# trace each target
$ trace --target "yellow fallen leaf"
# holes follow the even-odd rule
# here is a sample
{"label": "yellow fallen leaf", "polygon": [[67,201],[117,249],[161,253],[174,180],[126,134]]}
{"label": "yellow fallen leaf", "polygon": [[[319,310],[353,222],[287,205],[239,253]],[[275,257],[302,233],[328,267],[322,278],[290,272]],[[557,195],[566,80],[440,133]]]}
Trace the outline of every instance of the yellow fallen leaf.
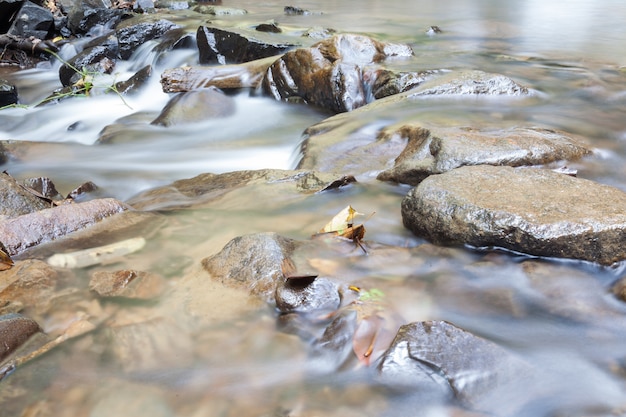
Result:
{"label": "yellow fallen leaf", "polygon": [[335,232],[340,236],[344,234],[345,230],[353,227],[354,221],[354,217],[363,214],[358,212],[349,205],[332,218],[330,222],[322,229],[321,229],[319,233],[330,233]]}

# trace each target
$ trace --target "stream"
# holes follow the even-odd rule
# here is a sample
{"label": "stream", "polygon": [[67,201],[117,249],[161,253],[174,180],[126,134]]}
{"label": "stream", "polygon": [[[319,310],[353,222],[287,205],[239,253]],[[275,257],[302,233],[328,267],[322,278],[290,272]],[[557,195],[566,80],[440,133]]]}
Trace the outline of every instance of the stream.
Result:
{"label": "stream", "polygon": [[[86,289],[91,274],[98,269],[131,269],[159,273],[166,278],[171,295],[155,303],[109,303],[81,305],[88,312],[127,309],[127,323],[142,323],[131,331],[107,330],[72,341],[22,368],[0,385],[0,416],[394,416],[510,415],[505,405],[531,390],[541,398],[511,413],[526,416],[623,416],[626,411],[626,305],[609,292],[612,284],[626,275],[625,262],[605,268],[588,262],[536,258],[517,253],[434,246],[403,228],[399,204],[410,187],[375,181],[375,175],[358,178],[360,184],[341,192],[276,200],[254,189],[229,195],[209,208],[167,211],[163,226],[149,238],[145,248],[115,264],[84,268],[63,279],[65,287]],[[223,6],[247,9],[248,15],[219,17],[221,25],[248,26],[274,19],[285,27],[328,27],[344,33],[362,33],[380,40],[410,44],[416,56],[397,65],[406,70],[474,69],[503,74],[536,92],[525,100],[430,98],[363,121],[363,129],[377,129],[412,114],[433,122],[498,128],[518,124],[537,124],[583,137],[595,154],[574,164],[579,176],[626,190],[626,3],[621,0],[521,1],[474,0],[406,1],[395,0],[299,1],[292,5],[315,12],[295,17],[283,14],[284,3],[274,1],[224,0]],[[374,381],[372,368],[361,367],[332,373],[318,372],[306,355],[306,343],[276,330],[276,312],[260,301],[212,281],[199,264],[237,236],[268,231],[306,241],[347,204],[365,214],[366,240],[390,248],[387,254],[368,257],[359,251],[325,260],[324,267],[347,283],[380,290],[406,322],[443,319],[509,349],[543,371],[539,382],[530,388],[522,383],[498,391],[488,400],[490,413],[475,413],[451,401],[426,401],[418,394],[391,392]],[[332,116],[328,111],[302,104],[275,101],[255,91],[243,90],[231,95],[237,110],[229,117],[167,127],[150,125],[171,97],[160,89],[159,76],[164,69],[198,64],[196,48],[178,49],[156,56],[149,41],[101,83],[125,79],[148,63],[153,65],[153,76],[139,94],[121,98],[95,90],[90,97],[69,99],[52,106],[4,109],[0,111],[0,140],[36,142],[20,160],[10,160],[1,167],[16,178],[50,177],[62,194],[89,180],[100,186],[100,194],[126,201],[143,191],[200,174],[269,168],[295,169],[305,129]],[[17,86],[22,104],[37,104],[59,85],[57,60],[34,69],[3,72],[1,76]],[[59,306],[45,318],[50,328],[71,316],[66,298],[59,297]],[[95,144],[101,130],[117,122],[124,131],[113,144]],[[426,31],[435,24],[443,32],[431,37]]]}

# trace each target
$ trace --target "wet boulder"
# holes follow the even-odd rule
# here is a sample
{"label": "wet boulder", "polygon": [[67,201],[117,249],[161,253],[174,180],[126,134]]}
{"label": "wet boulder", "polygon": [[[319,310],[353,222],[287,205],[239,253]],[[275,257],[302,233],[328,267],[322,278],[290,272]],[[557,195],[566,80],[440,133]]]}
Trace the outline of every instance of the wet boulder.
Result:
{"label": "wet boulder", "polygon": [[41,330],[37,322],[27,317],[17,314],[0,315],[0,361],[4,360],[4,359],[16,350],[28,340],[33,335],[41,331]]}
{"label": "wet boulder", "polygon": [[268,36],[262,36],[260,32],[255,32],[248,33],[244,31],[240,30],[236,32],[231,30],[227,31],[222,29],[206,26],[200,26],[197,31],[196,39],[199,51],[199,62],[202,64],[226,64],[241,63],[278,55],[299,45],[293,43],[279,42]]}
{"label": "wet boulder", "polygon": [[277,309],[282,313],[299,313],[304,314],[311,313],[318,314],[329,313],[338,309],[341,302],[337,284],[328,278],[312,276],[304,276],[302,277],[284,277],[278,282],[275,292],[275,300]]}
{"label": "wet boulder", "polygon": [[16,86],[3,79],[0,79],[0,108],[6,106],[18,103],[18,94]]}
{"label": "wet boulder", "polygon": [[397,135],[407,141],[406,147],[395,160],[394,167],[379,174],[377,178],[384,181],[391,181],[415,185],[430,175],[442,173],[461,166],[487,164],[492,165],[525,166],[544,165],[555,162],[576,160],[592,152],[578,141],[562,132],[535,127],[516,127],[505,129],[484,129],[465,127],[439,127],[427,128],[416,125],[405,125],[396,130],[386,132],[387,135]]}
{"label": "wet boulder", "polygon": [[233,239],[218,253],[202,260],[202,267],[211,274],[212,278],[229,287],[244,289],[270,303],[274,303],[276,286],[284,277],[281,268],[282,262],[287,259],[299,245],[298,241],[273,233],[261,233],[241,236]]}
{"label": "wet boulder", "polygon": [[59,77],[63,86],[67,87],[80,81],[84,75],[84,71],[91,73],[110,73],[114,70],[115,64],[119,54],[119,50],[117,40],[113,35],[98,37],[92,41],[79,53],[70,59],[59,68]]}
{"label": "wet boulder", "polygon": [[409,192],[402,202],[402,216],[404,225],[418,235],[439,244],[465,244],[477,247],[499,247],[532,255],[585,260],[607,265],[626,259],[626,249],[623,244],[626,238],[626,215],[623,210],[626,200],[626,193],[609,186],[543,169],[502,167],[483,165],[461,167],[442,174],[430,176]]}
{"label": "wet boulder", "polygon": [[122,59],[128,59],[138,47],[146,42],[160,37],[166,34],[170,30],[179,28],[179,26],[172,22],[165,19],[159,19],[150,15],[141,15],[124,21],[117,25],[116,30],[116,34],[118,41],[120,55]]}
{"label": "wet boulder", "polygon": [[109,0],[69,0],[63,9],[67,9],[68,27],[71,32],[76,35],[84,35],[96,30],[101,30],[104,28],[113,28],[123,19],[129,16],[128,12],[122,9],[112,8],[112,2]]}
{"label": "wet boulder", "polygon": [[197,89],[187,92],[179,93],[170,100],[156,119],[150,123],[152,124],[166,127],[176,125],[201,122],[205,120],[230,116],[235,113],[236,108],[234,99],[226,95],[221,91],[213,86],[208,88]]}
{"label": "wet boulder", "polygon": [[146,65],[140,69],[128,79],[124,81],[120,81],[115,84],[115,90],[120,94],[131,94],[141,89],[146,83],[152,74],[152,65]]}
{"label": "wet boulder", "polygon": [[0,222],[4,219],[16,217],[25,214],[48,208],[50,207],[50,203],[30,192],[19,183],[12,177],[5,173],[0,173]]}
{"label": "wet boulder", "polygon": [[489,396],[496,390],[504,390],[514,384],[520,384],[532,375],[532,368],[516,356],[492,342],[474,335],[445,321],[426,321],[411,323],[400,327],[394,340],[383,356],[378,367],[382,379],[392,387],[406,391],[424,392],[444,397],[454,397],[466,405],[480,407],[481,400]]}
{"label": "wet boulder", "polygon": [[23,2],[12,23],[7,32],[8,34],[22,38],[26,38],[33,37],[39,39],[48,39],[54,28],[54,21],[52,13],[47,9],[28,0]]}
{"label": "wet boulder", "polygon": [[323,107],[338,113],[353,110],[374,100],[370,95],[371,87],[376,81],[376,72],[369,70],[364,76],[364,67],[380,62],[389,57],[409,57],[413,55],[412,49],[407,45],[381,42],[365,36],[358,35],[342,34],[319,42],[308,48],[301,48],[286,53],[270,67],[262,83],[264,91],[278,100],[286,100],[292,97],[297,97],[309,103]]}
{"label": "wet boulder", "polygon": [[21,215],[13,218],[0,220],[0,234],[3,238],[3,242],[10,256],[18,254],[34,246],[60,238],[68,234],[95,224],[103,219],[129,209],[126,205],[112,198],[103,198],[80,203],[65,204]]}

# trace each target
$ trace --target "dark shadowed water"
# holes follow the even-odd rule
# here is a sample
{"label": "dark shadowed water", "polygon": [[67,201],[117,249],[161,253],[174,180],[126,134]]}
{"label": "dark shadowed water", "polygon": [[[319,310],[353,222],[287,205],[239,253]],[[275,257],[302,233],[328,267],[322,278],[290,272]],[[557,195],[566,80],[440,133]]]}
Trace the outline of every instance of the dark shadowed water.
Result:
{"label": "dark shadowed water", "polygon": [[[364,257],[358,250],[353,256],[325,259],[324,268],[346,281],[381,289],[406,321],[444,319],[505,346],[541,370],[543,376],[532,387],[520,382],[496,391],[484,409],[507,415],[508,406],[529,393],[539,399],[511,413],[530,416],[583,415],[623,415],[626,405],[626,306],[609,294],[611,284],[626,274],[623,264],[605,268],[582,262],[533,259],[511,253],[484,253],[462,248],[434,248],[401,227],[400,200],[409,188],[362,179],[364,184],[342,193],[264,202],[268,196],[253,191],[230,195],[209,209],[180,211],[168,215],[167,223],[143,250],[114,267],[162,272],[166,269],[175,295],[155,306],[128,306],[127,321],[145,323],[132,334],[93,335],[58,349],[0,384],[0,402],[11,401],[0,415],[18,415],[50,406],[58,416],[287,416],[464,415],[451,404],[423,401],[418,394],[392,394],[373,383],[366,369],[327,374],[314,372],[299,342],[275,331],[274,314],[264,306],[213,283],[199,267],[201,259],[219,251],[231,238],[248,233],[274,231],[296,239],[306,239],[349,203],[363,213],[377,213],[368,220],[366,240],[400,248]],[[491,127],[536,124],[583,136],[595,151],[594,157],[574,164],[579,176],[626,190],[626,4],[623,0],[519,1],[473,0],[405,1],[395,0],[299,1],[292,4],[316,13],[303,16],[284,16],[282,1],[223,1],[225,6],[246,8],[248,15],[221,17],[220,24],[246,26],[274,19],[287,28],[331,27],[341,32],[365,33],[381,40],[410,43],[416,58],[398,65],[406,69],[477,69],[505,74],[538,93],[530,99],[512,101],[461,99],[424,100],[363,123],[372,130],[410,113],[432,121]],[[191,125],[166,128],[150,125],[170,97],[161,91],[158,77],[153,77],[149,88],[124,102],[112,94],[72,99],[51,107],[0,110],[0,139],[55,143],[32,148],[22,160],[1,166],[15,177],[49,176],[63,192],[89,180],[99,185],[105,194],[125,200],[143,190],[202,173],[267,168],[295,168],[303,130],[330,115],[303,105],[278,102],[247,91],[235,95],[236,114]],[[23,104],[37,103],[59,85],[56,65],[6,75],[18,88]],[[168,67],[197,64],[196,50],[177,50],[157,60],[149,42],[111,77],[122,80],[147,63],[155,65],[156,75]],[[112,123],[124,123],[122,138],[114,144],[94,145],[100,131]],[[58,317],[48,317],[50,327],[72,315],[60,304]],[[90,270],[78,273],[79,287],[88,281]],[[434,24],[444,32],[432,37],[425,33]]]}

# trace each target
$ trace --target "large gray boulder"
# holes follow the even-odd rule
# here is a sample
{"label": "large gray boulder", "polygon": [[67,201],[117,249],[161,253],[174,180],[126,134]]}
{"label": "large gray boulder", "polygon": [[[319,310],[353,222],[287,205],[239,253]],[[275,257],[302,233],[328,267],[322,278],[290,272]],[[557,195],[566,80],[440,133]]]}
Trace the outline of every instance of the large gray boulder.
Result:
{"label": "large gray boulder", "polygon": [[439,175],[430,176],[409,192],[402,202],[402,216],[404,225],[418,235],[440,244],[466,244],[478,247],[500,247],[533,255],[586,260],[606,265],[626,259],[626,211],[626,193],[612,187],[543,169],[502,167],[483,165],[461,167]]}
{"label": "large gray boulder", "polygon": [[543,165],[559,161],[573,161],[592,152],[573,138],[561,132],[537,127],[516,127],[505,129],[485,129],[465,127],[449,127],[425,128],[418,126],[405,125],[396,132],[407,138],[407,145],[403,152],[396,158],[394,167],[379,174],[377,179],[416,185],[429,175],[442,173],[461,166],[486,164],[493,165],[522,166]]}

